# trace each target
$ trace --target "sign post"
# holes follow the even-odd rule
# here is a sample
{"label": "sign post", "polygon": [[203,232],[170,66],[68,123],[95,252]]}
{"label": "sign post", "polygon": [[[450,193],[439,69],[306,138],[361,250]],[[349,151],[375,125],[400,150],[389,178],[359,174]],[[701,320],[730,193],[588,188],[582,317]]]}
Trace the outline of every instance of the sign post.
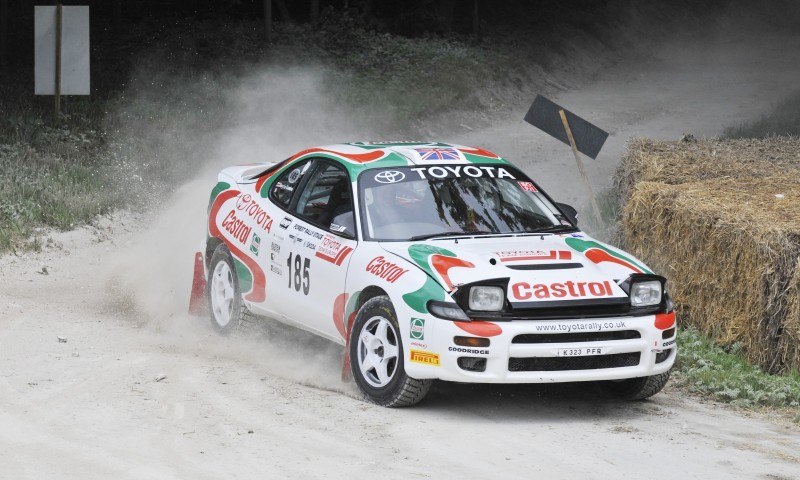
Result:
{"label": "sign post", "polygon": [[537,95],[524,119],[527,122],[571,147],[578,169],[590,198],[592,208],[599,227],[602,223],[602,217],[587,174],[579,153],[583,153],[591,158],[595,159],[608,136],[606,132],[580,117],[568,111],[541,95]]}
{"label": "sign post", "polygon": [[56,16],[55,27],[56,31],[55,36],[55,86],[54,84],[55,116],[57,120],[60,113],[61,79],[61,50],[62,28],[63,15],[62,14],[62,3],[59,1],[56,7]]}
{"label": "sign post", "polygon": [[565,131],[569,140],[579,172],[589,195],[598,226],[602,225],[602,217],[588,177],[581,159],[570,127],[565,113],[563,109],[559,109],[559,114],[563,123]]}

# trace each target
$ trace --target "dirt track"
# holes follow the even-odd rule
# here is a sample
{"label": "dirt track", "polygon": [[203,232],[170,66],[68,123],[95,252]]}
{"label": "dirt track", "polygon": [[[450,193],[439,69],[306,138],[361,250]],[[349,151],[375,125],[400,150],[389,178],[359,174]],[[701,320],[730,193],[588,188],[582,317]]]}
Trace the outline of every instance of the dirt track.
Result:
{"label": "dirt track", "polygon": [[[102,226],[54,236],[61,246],[38,254],[0,257],[0,478],[349,478],[371,475],[389,478],[451,478],[455,477],[556,478],[800,478],[800,429],[690,398],[670,389],[647,402],[627,404],[611,401],[592,389],[564,386],[495,387],[439,384],[425,403],[413,409],[387,410],[359,401],[351,385],[339,382],[341,355],[339,348],[297,332],[279,329],[271,339],[220,339],[201,321],[183,316],[191,266],[191,253],[201,233],[209,178],[180,189],[164,215],[142,233],[143,220],[121,215],[104,221]],[[728,124],[765,110],[793,86],[800,64],[786,53],[800,51],[798,44],[752,52],[727,43],[706,45],[702,55],[676,55],[668,50],[645,65],[627,65],[583,89],[562,94],[558,100],[613,131],[608,146],[589,171],[603,185],[627,137],[637,134],[674,138],[685,131],[708,136]],[[486,146],[523,163],[545,186],[568,185],[575,176],[568,150],[518,121],[513,121],[453,139]],[[567,201],[581,201],[580,191],[550,190]]]}

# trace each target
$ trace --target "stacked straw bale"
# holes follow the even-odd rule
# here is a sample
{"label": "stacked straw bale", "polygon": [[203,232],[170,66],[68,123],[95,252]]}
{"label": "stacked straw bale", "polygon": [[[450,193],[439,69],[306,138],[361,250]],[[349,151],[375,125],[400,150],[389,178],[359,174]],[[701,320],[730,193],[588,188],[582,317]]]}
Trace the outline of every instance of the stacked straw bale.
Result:
{"label": "stacked straw bale", "polygon": [[625,247],[669,279],[668,289],[678,305],[681,317],[711,336],[720,344],[741,343],[748,358],[772,372],[800,369],[800,138],[775,138],[763,140],[709,140],[697,142],[658,142],[638,139],[631,142],[614,180],[622,203],[620,228]]}

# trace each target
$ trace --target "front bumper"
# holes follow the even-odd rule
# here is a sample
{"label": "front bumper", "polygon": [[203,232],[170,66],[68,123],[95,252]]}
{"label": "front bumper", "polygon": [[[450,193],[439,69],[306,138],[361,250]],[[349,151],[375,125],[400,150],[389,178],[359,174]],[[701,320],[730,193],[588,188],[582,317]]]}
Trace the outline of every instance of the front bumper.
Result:
{"label": "front bumper", "polygon": [[[664,339],[664,330],[655,327],[655,314],[646,316],[564,320],[518,320],[507,322],[481,322],[496,327],[487,329],[490,345],[485,348],[464,347],[454,344],[454,337],[481,337],[481,329],[469,328],[468,324],[437,319],[426,320],[426,342],[411,340],[406,342],[406,371],[413,378],[434,378],[450,381],[477,383],[537,383],[612,380],[649,376],[665,372],[674,364],[677,352],[674,333]],[[603,352],[599,355],[559,356],[559,351],[565,349],[596,352]],[[419,362],[419,354],[414,352],[428,352],[438,357],[438,365],[431,361]],[[665,331],[677,332],[675,323]],[[476,334],[468,332],[461,326],[466,326]]]}

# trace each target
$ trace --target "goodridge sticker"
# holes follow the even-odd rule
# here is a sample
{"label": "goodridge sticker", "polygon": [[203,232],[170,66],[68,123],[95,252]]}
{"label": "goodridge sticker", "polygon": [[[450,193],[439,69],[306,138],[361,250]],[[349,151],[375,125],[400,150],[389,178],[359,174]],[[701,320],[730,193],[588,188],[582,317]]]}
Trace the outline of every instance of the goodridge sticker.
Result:
{"label": "goodridge sticker", "polygon": [[440,359],[439,355],[434,353],[416,350],[410,350],[410,361],[416,363],[432,366],[440,367]]}

